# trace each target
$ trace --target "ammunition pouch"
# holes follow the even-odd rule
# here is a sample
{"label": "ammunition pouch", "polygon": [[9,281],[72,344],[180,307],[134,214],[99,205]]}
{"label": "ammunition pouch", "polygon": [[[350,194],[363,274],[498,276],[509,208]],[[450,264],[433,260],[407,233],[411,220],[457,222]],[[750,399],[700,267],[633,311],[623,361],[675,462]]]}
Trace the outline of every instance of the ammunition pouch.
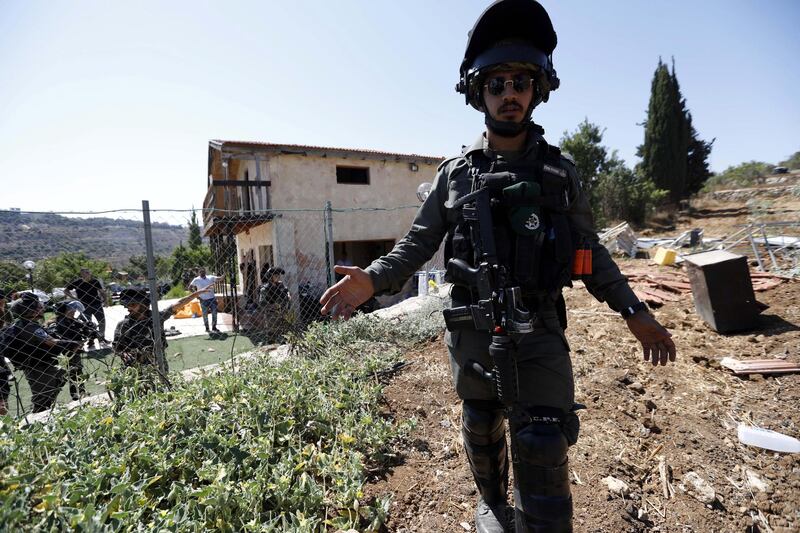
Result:
{"label": "ammunition pouch", "polygon": [[[482,153],[474,152],[466,156],[469,172],[457,173],[449,177],[447,208],[450,227],[445,247],[446,259],[461,259],[469,265],[479,265],[482,260],[474,244],[490,233],[495,243],[497,261],[506,268],[509,275],[506,286],[519,286],[524,294],[543,290],[552,291],[571,284],[573,259],[578,238],[572,231],[567,214],[569,207],[569,175],[562,165],[560,151],[540,140],[535,160],[510,163],[490,160]],[[476,200],[483,192],[490,196],[492,227],[480,229],[480,236],[475,222],[479,216]]]}

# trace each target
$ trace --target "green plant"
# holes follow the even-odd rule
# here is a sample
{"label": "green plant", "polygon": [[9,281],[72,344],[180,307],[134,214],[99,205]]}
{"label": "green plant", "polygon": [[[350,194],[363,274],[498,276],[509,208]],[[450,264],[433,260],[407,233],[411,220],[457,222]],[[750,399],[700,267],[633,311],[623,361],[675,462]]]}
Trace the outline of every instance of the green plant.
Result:
{"label": "green plant", "polygon": [[713,176],[706,181],[703,190],[707,192],[720,189],[745,187],[754,185],[771,172],[772,165],[768,163],[756,161],[749,161],[734,166],[730,166],[720,173]]}
{"label": "green plant", "polygon": [[166,299],[178,299],[188,295],[190,293],[180,285],[174,285],[166,294],[164,297]]}
{"label": "green plant", "polygon": [[279,362],[264,355],[238,361],[233,369],[192,382],[173,381],[172,390],[142,391],[139,373],[132,369],[113,373],[114,404],[104,407],[89,407],[56,416],[50,423],[22,426],[8,417],[0,418],[0,521],[5,529],[121,531],[144,530],[205,531],[319,531],[354,528],[375,532],[385,520],[389,507],[389,499],[366,500],[362,489],[368,469],[380,468],[393,458],[392,443],[411,429],[413,422],[399,423],[382,412],[380,370],[392,366],[405,348],[441,333],[441,316],[434,307],[423,309],[416,319],[399,324],[361,315],[348,322],[316,324],[298,341],[292,356]]}
{"label": "green plant", "polygon": [[800,169],[800,151],[797,151],[787,159],[780,162],[778,166],[783,166],[789,169]]}

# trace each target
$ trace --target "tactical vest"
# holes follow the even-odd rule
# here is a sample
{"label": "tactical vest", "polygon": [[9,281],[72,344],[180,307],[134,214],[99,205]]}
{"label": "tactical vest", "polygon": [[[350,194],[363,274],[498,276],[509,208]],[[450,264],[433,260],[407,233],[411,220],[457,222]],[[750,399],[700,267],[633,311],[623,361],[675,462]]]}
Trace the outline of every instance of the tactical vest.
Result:
{"label": "tactical vest", "polygon": [[[510,162],[489,160],[481,150],[467,154],[468,172],[448,177],[448,204],[486,184],[487,179],[507,179],[510,185],[492,192],[492,218],[493,232],[499,263],[507,268],[512,284],[520,286],[524,296],[533,297],[546,293],[558,298],[562,287],[571,285],[571,268],[578,238],[571,227],[567,213],[569,206],[569,176],[563,165],[560,149],[539,140],[535,159]],[[474,267],[482,260],[474,246],[477,223],[464,219],[462,208],[448,209],[449,228],[445,248],[445,260],[456,258],[464,260]]]}

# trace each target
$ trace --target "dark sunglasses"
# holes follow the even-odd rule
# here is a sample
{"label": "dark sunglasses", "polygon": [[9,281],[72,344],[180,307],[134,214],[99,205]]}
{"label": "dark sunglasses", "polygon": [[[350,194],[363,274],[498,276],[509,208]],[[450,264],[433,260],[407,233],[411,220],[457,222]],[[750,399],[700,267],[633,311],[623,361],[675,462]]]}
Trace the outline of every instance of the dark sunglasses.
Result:
{"label": "dark sunglasses", "polygon": [[504,91],[508,84],[511,84],[515,92],[520,94],[526,91],[532,84],[533,78],[527,74],[518,74],[507,80],[503,77],[496,77],[489,79],[487,83],[484,86],[492,96],[500,96]]}

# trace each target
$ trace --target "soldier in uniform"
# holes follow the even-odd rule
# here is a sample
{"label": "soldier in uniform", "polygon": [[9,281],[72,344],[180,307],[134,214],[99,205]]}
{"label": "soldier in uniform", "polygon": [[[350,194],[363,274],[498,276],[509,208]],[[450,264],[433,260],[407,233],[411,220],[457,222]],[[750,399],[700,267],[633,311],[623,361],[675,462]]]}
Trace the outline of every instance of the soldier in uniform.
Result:
{"label": "soldier in uniform", "polygon": [[[154,340],[149,291],[144,288],[128,288],[120,292],[120,303],[128,308],[128,314],[116,327],[112,346],[114,353],[118,355],[126,366],[141,365],[156,365],[154,350]],[[162,347],[167,348],[166,336],[163,327],[165,321],[173,315],[175,311],[199,295],[202,290],[184,297],[165,309],[160,311],[162,329],[160,333]]]}
{"label": "soldier in uniform", "polygon": [[272,267],[266,271],[267,282],[259,288],[259,302],[260,312],[264,314],[267,342],[279,342],[289,327],[288,315],[290,300],[290,293],[281,280],[281,276],[285,274],[284,268]]}
{"label": "soldier in uniform", "polygon": [[83,306],[79,301],[64,301],[58,303],[55,308],[56,315],[55,334],[59,339],[74,341],[77,345],[75,349],[68,352],[69,360],[68,376],[70,395],[73,400],[77,400],[86,394],[85,387],[82,361],[83,347],[87,341],[91,344],[93,340],[102,340],[102,336],[92,322],[86,322],[75,317],[76,313],[82,310]]}
{"label": "soldier in uniform", "polygon": [[57,356],[63,352],[78,349],[78,344],[72,341],[53,338],[41,326],[38,321],[43,317],[44,307],[35,296],[27,293],[23,297],[11,304],[11,312],[18,318],[4,334],[4,343],[3,355],[11,361],[15,367],[23,371],[30,386],[32,395],[33,412],[39,412],[52,408],[59,393],[65,382],[65,372],[58,365]]}
{"label": "soldier in uniform", "polygon": [[[567,448],[578,440],[579,421],[575,413],[573,373],[565,334],[566,312],[561,289],[571,284],[572,265],[579,249],[592,259],[582,278],[591,295],[621,314],[633,335],[642,343],[644,359],[663,365],[675,360],[675,346],[668,331],[657,322],[638,299],[596,235],[587,198],[582,191],[574,164],[543,138],[543,129],[531,120],[532,111],[560,85],[552,60],[557,38],[547,11],[534,0],[497,0],[483,12],[469,36],[457,90],[465,95],[466,102],[484,115],[486,131],[458,156],[444,161],[439,168],[430,193],[417,214],[411,228],[389,254],[378,259],[366,268],[335,266],[345,277],[327,290],[321,299],[322,312],[347,319],[357,306],[375,294],[399,291],[405,281],[435,253],[444,238],[447,261],[460,260],[475,268],[482,259],[477,249],[478,226],[461,199],[503,173],[510,186],[492,199],[491,222],[498,264],[520,290],[522,299],[533,318],[531,332],[511,334],[518,387],[517,397],[509,421],[514,462],[514,527],[517,532],[572,532],[572,504],[567,463]],[[476,529],[480,532],[506,532],[508,465],[503,406],[492,384],[474,371],[474,363],[492,369],[491,332],[456,328],[445,333],[456,390],[462,401],[462,436],[479,495],[476,511]],[[457,281],[451,293],[453,307],[477,304],[476,287]]]}

